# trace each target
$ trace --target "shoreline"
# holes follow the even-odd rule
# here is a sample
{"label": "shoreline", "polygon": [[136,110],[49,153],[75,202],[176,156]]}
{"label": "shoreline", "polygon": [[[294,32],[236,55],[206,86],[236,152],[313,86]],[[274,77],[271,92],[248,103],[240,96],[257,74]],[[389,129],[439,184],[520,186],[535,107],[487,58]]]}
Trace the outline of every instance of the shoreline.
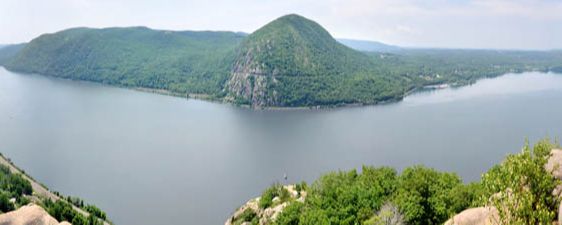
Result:
{"label": "shoreline", "polygon": [[[164,89],[158,89],[142,87],[132,87],[108,84],[101,82],[58,77],[57,76],[34,73],[28,73],[10,70],[1,64],[0,67],[10,72],[25,75],[29,75],[46,77],[68,81],[89,83],[104,86],[155,94],[180,98],[183,98],[187,100],[192,99],[233,106],[240,108],[253,110],[256,111],[276,111],[321,110],[328,110],[344,108],[353,108],[370,106],[385,105],[401,102],[408,96],[418,92],[447,89],[452,88],[457,88],[470,85],[484,79],[496,78],[508,74],[519,74],[529,72],[536,72],[557,73],[551,70],[545,71],[534,69],[526,71],[514,72],[509,72],[496,75],[484,76],[473,81],[469,81],[465,84],[458,85],[457,82],[452,83],[446,82],[441,82],[412,88],[405,91],[402,95],[391,100],[387,100],[373,103],[347,103],[331,105],[298,106],[293,107],[281,106],[275,106],[259,107],[255,108],[247,104],[242,105],[227,101],[223,98],[219,99],[208,94],[192,93],[183,93],[175,92]],[[427,89],[428,86],[446,86],[446,88],[430,89],[432,88]]]}
{"label": "shoreline", "polygon": [[[2,153],[0,153],[0,164],[8,167],[12,173],[21,174],[24,179],[28,180],[31,184],[33,192],[32,196],[40,197],[44,197],[49,199],[52,201],[64,201],[70,204],[74,210],[87,217],[90,215],[89,213],[71,203],[68,202],[65,198],[58,195],[53,192],[45,185],[37,181],[32,177],[13,163],[11,159],[7,157]],[[103,220],[104,225],[110,225],[110,222]]]}

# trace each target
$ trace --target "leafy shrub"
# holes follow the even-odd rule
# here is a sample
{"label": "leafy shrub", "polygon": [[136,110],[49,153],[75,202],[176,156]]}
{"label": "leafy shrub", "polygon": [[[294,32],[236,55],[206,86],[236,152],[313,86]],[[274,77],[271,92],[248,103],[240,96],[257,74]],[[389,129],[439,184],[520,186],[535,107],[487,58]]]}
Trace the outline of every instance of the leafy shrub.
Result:
{"label": "leafy shrub", "polygon": [[[307,189],[307,197],[304,203],[293,201],[274,221],[275,225],[344,224],[354,225],[359,224],[371,225],[386,224],[390,221],[415,225],[423,225],[441,224],[455,214],[467,208],[480,206],[491,203],[499,209],[502,224],[549,224],[555,219],[559,200],[552,195],[552,191],[559,182],[544,169],[549,152],[558,145],[545,140],[539,142],[531,149],[527,143],[522,153],[508,156],[504,162],[494,167],[482,177],[482,181],[464,185],[459,176],[453,173],[446,173],[422,166],[407,167],[399,176],[394,169],[383,167],[377,168],[364,166],[360,174],[356,170],[325,173]],[[279,193],[274,185],[264,192],[264,201],[270,201]],[[297,185],[295,189],[303,189],[301,185]],[[383,209],[386,205],[390,210]]]}
{"label": "leafy shrub", "polygon": [[256,214],[252,209],[248,208],[247,209],[243,211],[233,223],[235,225],[239,225],[245,222],[249,222],[253,225],[255,224],[257,225],[259,223],[258,218]]}
{"label": "leafy shrub", "polygon": [[7,190],[17,194],[17,196],[20,196],[24,194],[27,195],[31,195],[33,190],[32,189],[31,183],[22,176],[23,175],[17,174],[10,174],[12,175],[8,176],[8,181],[9,185],[7,185]]}
{"label": "leafy shrub", "polygon": [[272,205],[273,202],[272,201],[275,196],[277,192],[276,188],[273,186],[264,191],[259,200],[258,205],[259,207],[263,209],[267,208]]}
{"label": "leafy shrub", "polygon": [[76,214],[72,220],[71,223],[74,225],[88,225],[88,222],[84,216],[80,214]]}
{"label": "leafy shrub", "polygon": [[98,218],[105,220],[107,219],[106,213],[102,211],[102,210],[97,207],[93,205],[88,205],[84,207],[84,211],[85,210],[92,215]]}
{"label": "leafy shrub", "polygon": [[9,200],[10,198],[8,194],[1,192],[0,195],[0,211],[3,212],[8,212],[14,210],[14,206]]}
{"label": "leafy shrub", "polygon": [[43,206],[49,214],[59,221],[66,221],[70,222],[74,225],[99,225],[104,224],[91,214],[91,215],[86,218],[85,216],[74,210],[71,204],[61,200],[54,202],[48,199],[43,201]]}
{"label": "leafy shrub", "polygon": [[31,195],[33,190],[30,182],[24,178],[21,174],[16,174],[12,173],[7,166],[0,165],[0,188],[11,193],[16,197],[20,197],[24,194],[27,195]]}
{"label": "leafy shrub", "polygon": [[399,179],[397,192],[394,198],[394,201],[400,209],[408,223],[413,225],[422,224],[441,224],[453,214],[457,212],[454,207],[457,203],[452,201],[451,196],[456,189],[462,185],[461,179],[455,174],[439,172],[433,169],[420,166],[415,166],[405,169]]}
{"label": "leafy shrub", "polygon": [[303,215],[299,218],[300,222],[299,224],[302,225],[329,225],[331,224],[330,219],[327,214],[323,210],[314,208],[312,209],[307,209]]}
{"label": "leafy shrub", "polygon": [[293,202],[292,202],[286,207],[282,211],[274,222],[275,225],[299,225],[301,212],[303,210],[304,204],[300,202],[295,201]]}
{"label": "leafy shrub", "polygon": [[558,146],[546,139],[538,142],[532,149],[527,142],[521,153],[509,155],[501,164],[495,166],[482,176],[482,183],[485,193],[481,199],[483,203],[490,203],[498,209],[501,222],[505,224],[550,224],[556,216],[557,208],[559,200],[551,194],[559,181],[543,168],[548,159],[549,153],[552,149]]}
{"label": "leafy shrub", "polygon": [[77,213],[72,207],[70,204],[60,200],[53,202],[48,199],[43,202],[44,207],[51,216],[52,216],[59,221],[67,221],[72,222]]}
{"label": "leafy shrub", "polygon": [[[341,224],[358,224],[367,219],[376,211],[395,189],[396,179],[396,170],[384,167],[380,168],[366,167],[362,167],[362,174],[358,174],[355,169],[348,172],[336,172],[325,174],[310,187],[306,201],[307,209],[303,211],[303,221],[315,221],[322,222],[324,217],[329,218],[330,223]],[[314,219],[307,218],[312,216]]]}
{"label": "leafy shrub", "polygon": [[264,191],[258,203],[258,206],[263,209],[267,208],[273,205],[273,199],[278,196],[281,201],[281,203],[289,200],[290,198],[290,194],[281,184],[277,183],[274,184]]}
{"label": "leafy shrub", "polygon": [[296,184],[295,186],[295,190],[300,193],[302,191],[306,191],[307,185],[308,184],[304,181],[301,182]]}

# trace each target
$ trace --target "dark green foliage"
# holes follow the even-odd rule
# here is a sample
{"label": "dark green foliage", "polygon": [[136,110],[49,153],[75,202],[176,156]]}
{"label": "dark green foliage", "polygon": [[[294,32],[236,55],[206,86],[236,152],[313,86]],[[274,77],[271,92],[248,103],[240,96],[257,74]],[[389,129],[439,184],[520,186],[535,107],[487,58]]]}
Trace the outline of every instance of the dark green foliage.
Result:
{"label": "dark green foliage", "polygon": [[96,217],[92,213],[90,216],[86,217],[77,211],[73,209],[72,205],[61,200],[54,202],[48,199],[43,201],[43,206],[49,214],[59,221],[66,221],[70,222],[74,225],[99,225],[103,224],[103,222]]}
{"label": "dark green foliage", "polygon": [[[376,64],[375,60],[362,53],[351,49],[337,42],[328,32],[315,22],[297,15],[286,15],[266,25],[250,35],[241,44],[235,64],[235,72],[244,73],[250,73],[256,76],[268,76],[267,85],[268,93],[277,93],[274,101],[277,106],[298,106],[331,105],[357,103],[372,104],[389,100],[400,99],[406,91],[401,85],[404,81],[399,77],[388,77]],[[249,84],[253,84],[254,79],[248,79]]]}
{"label": "dark green foliage", "polygon": [[396,187],[396,172],[392,169],[383,167],[381,168],[363,167],[361,175],[354,170],[347,172],[335,172],[324,175],[311,186],[308,188],[309,192],[305,204],[301,206],[298,205],[283,212],[280,216],[283,220],[277,221],[277,224],[297,224],[297,219],[300,224],[359,224],[363,221],[368,219],[389,197],[394,191]]}
{"label": "dark green foliage", "polygon": [[88,205],[84,207],[84,210],[91,214],[92,215],[98,218],[105,220],[107,219],[106,213],[101,210],[97,207],[93,205]]}
{"label": "dark green foliage", "polygon": [[324,29],[319,24],[298,15],[286,15],[271,22],[250,35],[243,42],[239,51],[239,59],[246,59],[250,57],[252,61],[238,61],[238,66],[242,68],[248,67],[255,68],[259,68],[263,74],[285,76],[308,76],[351,75],[357,71],[369,66],[371,62],[365,54],[355,51],[339,43]]}
{"label": "dark green foliage", "polygon": [[463,210],[471,207],[475,207],[482,206],[480,200],[481,196],[485,195],[484,189],[480,183],[475,182],[467,185],[460,185],[453,188],[450,192],[449,199],[450,197],[449,206],[450,210],[454,212],[459,212]]}
{"label": "dark green foliage", "polygon": [[258,218],[256,214],[252,209],[248,208],[247,209],[243,211],[241,215],[231,224],[235,225],[239,225],[245,222],[249,222],[253,225],[255,225],[259,224]]}
{"label": "dark green foliage", "polygon": [[274,195],[276,194],[276,190],[275,190],[271,188],[267,188],[261,196],[260,200],[259,201],[258,206],[263,209],[270,207],[272,204],[272,200],[275,196]]}
{"label": "dark green foliage", "polygon": [[411,91],[429,85],[447,83],[456,86],[470,84],[481,78],[497,76],[509,72],[519,72],[535,70],[546,71],[562,71],[562,51],[516,51],[470,50],[401,49],[391,53],[369,52],[358,52],[339,43],[324,29],[319,24],[298,15],[287,15],[273,21],[250,35],[230,32],[185,32],[153,30],[143,27],[97,29],[77,28],[40,36],[25,45],[13,45],[0,49],[0,64],[11,70],[28,73],[35,73],[64,78],[97,82],[124,87],[157,89],[162,92],[185,96],[189,93],[203,95],[213,99],[223,99],[226,95],[230,101],[242,105],[254,103],[253,95],[233,94],[227,85],[234,72],[252,75],[247,77],[250,89],[255,88],[260,76],[266,76],[264,98],[275,100],[265,101],[266,106],[296,107],[301,106],[335,106],[349,104],[372,104],[400,100]]}
{"label": "dark green foliage", "polygon": [[286,189],[281,185],[277,183],[275,183],[264,191],[258,203],[258,206],[263,209],[270,207],[273,203],[273,199],[276,197],[279,197],[281,203],[286,201],[290,199],[290,195]]}
{"label": "dark green foliage", "polygon": [[89,225],[89,224],[85,217],[84,216],[80,214],[76,214],[74,218],[72,219],[71,223],[74,225]]}
{"label": "dark green foliage", "polygon": [[[100,225],[104,223],[102,221],[107,219],[105,213],[98,208],[92,205],[87,205],[82,209],[91,214],[87,217],[81,214],[72,207],[73,203],[67,203],[66,201],[60,200],[54,202],[49,199],[45,199],[42,203],[43,208],[52,216],[59,221],[69,221],[74,225],[78,224],[89,225]],[[84,201],[79,200],[77,201],[78,198],[73,198],[76,204]]]}
{"label": "dark green foliage", "polygon": [[10,169],[6,166],[0,164],[0,192],[2,199],[0,199],[1,203],[0,210],[4,211],[10,209],[14,209],[14,204],[7,202],[10,198],[16,198],[16,204],[21,205],[28,203],[28,200],[23,195],[31,195],[33,190],[30,182],[24,178],[21,174],[17,174],[11,173]]}
{"label": "dark green foliage", "polygon": [[299,196],[301,191],[306,191],[308,187],[307,183],[305,181],[301,181],[303,182],[298,183],[295,185],[295,189],[299,194]]}
{"label": "dark green foliage", "polygon": [[8,69],[28,73],[37,73],[64,78],[92,81],[119,86],[161,89],[179,93],[199,93],[213,95],[220,93],[229,73],[233,51],[244,35],[230,32],[178,32],[153,30],[143,27],[132,27],[130,28],[115,28],[99,29],[77,28],[40,36],[29,43],[14,57],[4,64]]}
{"label": "dark green foliage", "polygon": [[284,207],[283,211],[277,218],[274,222],[274,224],[279,225],[299,225],[299,220],[300,214],[304,205],[303,203],[295,201],[296,202],[293,202],[285,208]]}
{"label": "dark green foliage", "polygon": [[[8,167],[0,164],[0,211],[5,212],[13,210],[17,207],[28,204],[30,200],[24,195],[31,195],[33,191],[32,188],[31,183],[27,180],[20,174],[12,173]],[[15,204],[9,201],[12,198],[16,199]]]}
{"label": "dark green foliage", "polygon": [[383,167],[379,168],[363,167],[360,174],[353,170],[346,172],[334,172],[323,175],[310,187],[305,203],[292,202],[279,216],[274,224],[362,224],[370,220],[385,202],[394,202],[409,224],[441,224],[453,214],[462,211],[480,197],[480,187],[478,183],[464,185],[458,176],[450,173],[442,173],[426,167],[416,166],[406,169],[399,177],[394,169]]}
{"label": "dark green foliage", "polygon": [[[393,200],[403,214],[407,223],[415,225],[417,224],[422,225],[441,224],[451,216],[464,208],[457,209],[459,202],[454,202],[451,197],[462,183],[460,178],[456,175],[451,173],[442,173],[430,168],[416,166],[405,169],[399,179],[398,186],[399,187]],[[471,204],[470,199],[458,198],[454,200],[460,200],[466,205]]]}
{"label": "dark green foliage", "polygon": [[322,213],[329,218],[331,223],[336,224],[357,224],[369,218],[373,212],[379,209],[382,204],[386,201],[389,195],[393,193],[396,186],[396,174],[395,170],[388,168],[381,168],[363,167],[361,175],[355,171],[331,173],[323,176],[309,188],[309,195],[307,198],[307,204],[313,208],[320,210],[322,212],[310,211],[305,211],[305,218],[309,212],[318,215]]}
{"label": "dark green foliage", "polygon": [[22,175],[18,174],[8,174],[10,175],[2,176],[0,178],[0,186],[2,189],[13,193],[17,196],[27,195],[31,195],[32,193],[32,187],[29,181],[22,177]]}
{"label": "dark green foliage", "polygon": [[69,196],[66,197],[67,202],[71,203],[72,204],[77,207],[81,208],[85,205],[84,204],[83,200],[77,197]]}
{"label": "dark green foliage", "polygon": [[79,212],[74,211],[71,204],[65,202],[60,200],[53,202],[50,200],[45,200],[43,203],[44,208],[46,209],[49,214],[59,221],[65,221],[72,222],[75,216],[76,217],[78,213]]}
{"label": "dark green foliage", "polygon": [[376,59],[379,66],[386,68],[390,73],[403,77],[409,81],[411,87],[419,88],[425,85],[448,83],[454,86],[459,86],[473,83],[478,79],[498,76],[507,73],[517,73],[527,71],[549,71],[551,67],[562,66],[562,52],[558,51],[515,51],[479,50],[412,49],[402,50],[393,54],[379,53],[367,53]]}
{"label": "dark green foliage", "polygon": [[9,201],[10,197],[10,195],[6,193],[2,192],[0,192],[0,212],[6,212],[11,211],[15,209],[14,205]]}
{"label": "dark green foliage", "polygon": [[310,208],[312,209],[306,209],[304,214],[302,214],[299,218],[299,224],[302,225],[322,225],[339,224],[337,223],[332,223],[331,224],[330,219],[327,215],[326,212],[320,209],[314,208]]}
{"label": "dark green foliage", "polygon": [[102,221],[98,218],[92,215],[88,216],[87,220],[88,220],[87,224],[92,225],[102,225],[104,224],[103,221]]}
{"label": "dark green foliage", "polygon": [[346,172],[334,172],[323,175],[309,188],[305,203],[293,202],[282,212],[274,223],[278,225],[289,224],[379,224],[376,215],[384,201],[396,206],[407,224],[441,224],[453,215],[467,208],[488,205],[495,206],[499,211],[502,224],[550,224],[556,217],[560,200],[552,192],[560,182],[547,171],[544,166],[552,149],[559,148],[559,144],[553,144],[547,139],[539,142],[532,148],[527,144],[521,153],[508,156],[505,161],[494,167],[482,177],[482,183],[472,183],[465,185],[456,174],[439,172],[433,169],[421,166],[408,167],[398,176],[393,169],[365,167],[360,175],[354,170]]}
{"label": "dark green foliage", "polygon": [[532,148],[527,143],[522,152],[518,154],[509,155],[501,164],[495,166],[482,176],[482,183],[486,194],[482,196],[482,204],[490,203],[498,209],[500,217],[501,223],[506,224],[550,224],[556,217],[558,210],[560,200],[551,193],[560,183],[544,166],[547,161],[551,149],[559,148],[559,145],[553,144],[547,139],[539,142]]}

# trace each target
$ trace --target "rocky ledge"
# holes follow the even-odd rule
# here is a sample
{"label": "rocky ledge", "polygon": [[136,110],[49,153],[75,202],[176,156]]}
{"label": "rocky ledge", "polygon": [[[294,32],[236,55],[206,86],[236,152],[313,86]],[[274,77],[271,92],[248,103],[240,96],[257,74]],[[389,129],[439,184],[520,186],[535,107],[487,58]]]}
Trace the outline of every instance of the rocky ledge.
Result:
{"label": "rocky ledge", "polygon": [[287,185],[285,186],[280,186],[281,190],[289,194],[287,199],[283,199],[282,197],[278,196],[273,197],[269,206],[265,207],[260,207],[260,201],[262,197],[258,197],[250,200],[236,210],[234,214],[225,222],[225,225],[247,225],[254,224],[265,225],[269,224],[276,219],[279,214],[289,205],[295,201],[302,202],[306,199],[307,193],[299,188],[295,185]]}
{"label": "rocky ledge", "polygon": [[[499,215],[498,211],[495,207],[491,206],[487,206],[485,207],[469,208],[452,217],[452,218],[445,222],[445,225],[499,225],[501,224]],[[554,149],[550,152],[550,156],[545,166],[545,170],[551,172],[554,177],[562,181],[562,150],[558,149]],[[562,198],[562,183],[553,190],[552,194],[558,198]],[[553,221],[553,224],[562,224],[562,202],[559,207],[558,214],[558,219],[557,223]],[[509,196],[510,190],[506,190],[506,192]],[[497,196],[502,193],[496,193]],[[490,197],[493,198],[494,196]]]}
{"label": "rocky ledge", "polygon": [[70,223],[66,222],[59,223],[56,219],[52,217],[41,207],[37,205],[33,204],[29,204],[18,209],[4,214],[0,215],[0,225],[71,225]]}

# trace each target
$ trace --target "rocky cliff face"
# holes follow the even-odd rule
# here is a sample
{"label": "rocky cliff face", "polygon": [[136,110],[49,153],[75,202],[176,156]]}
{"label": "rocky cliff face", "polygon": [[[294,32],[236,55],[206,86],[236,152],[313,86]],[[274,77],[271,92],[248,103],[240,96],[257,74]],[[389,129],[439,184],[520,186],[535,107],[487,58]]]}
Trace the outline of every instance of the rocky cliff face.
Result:
{"label": "rocky cliff face", "polygon": [[226,84],[227,100],[237,103],[250,105],[255,108],[275,106],[315,106],[326,102],[345,101],[345,99],[341,99],[333,101],[324,99],[338,96],[330,91],[342,85],[334,85],[338,81],[349,80],[351,76],[362,74],[373,75],[370,70],[375,67],[371,58],[344,46],[337,42],[325,29],[315,22],[297,15],[286,15],[271,22],[249,35],[241,44],[237,50],[230,73],[230,78]]}
{"label": "rocky cliff face", "polygon": [[261,50],[259,49],[254,49],[250,48],[246,52],[242,53],[235,63],[231,73],[231,78],[228,82],[227,87],[229,93],[230,93],[229,97],[231,101],[239,102],[250,105],[255,108],[266,106],[276,105],[277,101],[276,100],[277,94],[271,87],[277,80],[274,73],[272,74],[266,74],[263,70],[258,62],[254,61],[254,55]]}

